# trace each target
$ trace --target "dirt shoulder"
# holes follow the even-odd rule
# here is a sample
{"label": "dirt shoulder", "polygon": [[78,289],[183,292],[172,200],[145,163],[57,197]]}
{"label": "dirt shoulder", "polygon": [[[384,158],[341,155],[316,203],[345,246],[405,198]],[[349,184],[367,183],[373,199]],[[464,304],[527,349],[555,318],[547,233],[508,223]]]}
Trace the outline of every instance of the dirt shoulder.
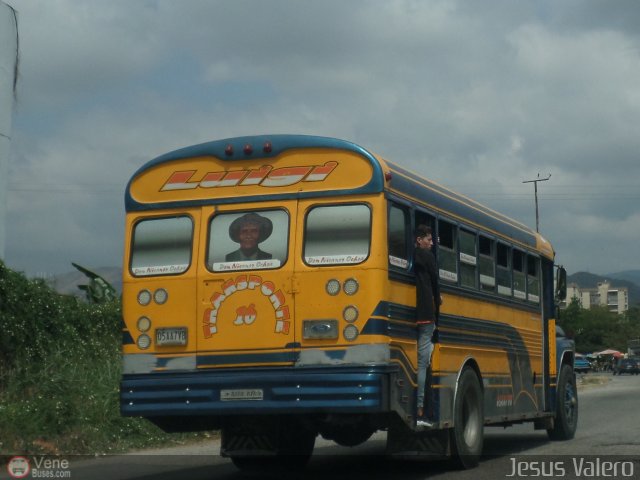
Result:
{"label": "dirt shoulder", "polygon": [[606,385],[611,381],[611,377],[607,375],[597,374],[577,374],[577,385],[579,390],[588,388],[592,388]]}

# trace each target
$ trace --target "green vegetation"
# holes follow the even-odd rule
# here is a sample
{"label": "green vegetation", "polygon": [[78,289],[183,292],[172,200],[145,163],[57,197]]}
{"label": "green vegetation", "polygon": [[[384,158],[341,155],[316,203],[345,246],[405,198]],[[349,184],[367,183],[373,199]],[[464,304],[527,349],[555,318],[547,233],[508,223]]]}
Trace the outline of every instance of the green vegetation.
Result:
{"label": "green vegetation", "polygon": [[574,298],[565,310],[560,313],[559,323],[570,337],[574,338],[577,351],[583,353],[595,352],[610,348],[623,352],[627,351],[629,339],[640,338],[640,308],[636,307],[631,308],[623,316],[610,312],[604,307],[593,307],[587,310],[581,307],[578,300]]}
{"label": "green vegetation", "polygon": [[120,417],[119,410],[121,315],[119,300],[98,304],[90,304],[75,297],[58,295],[41,280],[30,280],[0,263],[0,454],[63,453],[67,454],[110,453],[172,442],[183,442],[195,436],[165,434],[146,420]]}

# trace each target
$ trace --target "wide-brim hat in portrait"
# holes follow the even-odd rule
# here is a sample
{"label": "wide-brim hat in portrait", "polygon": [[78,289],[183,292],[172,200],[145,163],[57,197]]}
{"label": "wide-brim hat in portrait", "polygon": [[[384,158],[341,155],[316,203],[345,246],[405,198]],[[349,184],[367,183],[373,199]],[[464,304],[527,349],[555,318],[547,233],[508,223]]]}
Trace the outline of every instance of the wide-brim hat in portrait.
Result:
{"label": "wide-brim hat in portrait", "polygon": [[248,213],[240,217],[239,217],[232,222],[229,228],[229,235],[232,240],[237,243],[240,243],[239,234],[242,226],[247,223],[254,223],[258,225],[259,229],[259,233],[258,244],[269,238],[273,230],[273,225],[270,219],[259,215],[255,213]]}

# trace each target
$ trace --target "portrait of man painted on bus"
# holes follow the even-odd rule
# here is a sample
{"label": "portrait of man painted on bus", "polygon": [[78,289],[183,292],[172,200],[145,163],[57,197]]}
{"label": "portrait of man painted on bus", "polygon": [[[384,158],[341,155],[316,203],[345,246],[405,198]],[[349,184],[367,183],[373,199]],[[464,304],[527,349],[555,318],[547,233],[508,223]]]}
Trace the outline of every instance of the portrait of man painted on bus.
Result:
{"label": "portrait of man painted on bus", "polygon": [[289,215],[285,209],[279,208],[267,210],[237,212],[220,212],[212,217],[209,224],[207,262],[208,268],[215,272],[264,269],[276,269],[282,266],[288,257]]}
{"label": "portrait of man painted on bus", "polygon": [[272,254],[261,250],[258,245],[271,236],[273,229],[273,225],[271,220],[256,213],[251,212],[239,217],[232,222],[229,228],[229,235],[232,240],[239,244],[239,248],[225,256],[225,261],[229,262],[234,261],[267,260],[272,258]]}

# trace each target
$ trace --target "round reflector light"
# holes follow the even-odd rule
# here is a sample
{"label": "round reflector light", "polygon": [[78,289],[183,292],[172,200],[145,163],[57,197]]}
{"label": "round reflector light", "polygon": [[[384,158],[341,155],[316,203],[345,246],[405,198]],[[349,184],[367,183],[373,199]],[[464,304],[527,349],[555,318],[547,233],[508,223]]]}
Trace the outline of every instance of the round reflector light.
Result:
{"label": "round reflector light", "polygon": [[152,296],[150,291],[145,289],[146,290],[142,290],[138,293],[137,300],[140,305],[144,306],[148,305],[151,301]]}
{"label": "round reflector light", "polygon": [[351,305],[344,308],[343,313],[343,317],[347,322],[351,323],[356,321],[358,317],[359,313],[357,308]]}
{"label": "round reflector light", "polygon": [[348,295],[353,295],[358,292],[359,286],[358,281],[353,278],[348,278],[344,283],[344,292]]}
{"label": "round reflector light", "polygon": [[340,282],[335,279],[331,279],[327,282],[326,286],[326,290],[329,295],[333,296],[337,295],[340,291]]}
{"label": "round reflector light", "polygon": [[154,300],[157,304],[161,305],[163,304],[167,301],[168,297],[168,292],[163,288],[158,288],[154,293]]}
{"label": "round reflector light", "polygon": [[151,325],[151,321],[148,317],[144,316],[138,319],[137,323],[137,327],[140,332],[146,332],[150,329]]}
{"label": "round reflector light", "polygon": [[344,328],[343,333],[345,340],[349,341],[353,341],[358,337],[359,333],[359,332],[356,326],[352,324],[349,324]]}
{"label": "round reflector light", "polygon": [[140,349],[144,350],[149,348],[151,344],[151,339],[148,335],[143,333],[138,337],[137,341],[137,345]]}

